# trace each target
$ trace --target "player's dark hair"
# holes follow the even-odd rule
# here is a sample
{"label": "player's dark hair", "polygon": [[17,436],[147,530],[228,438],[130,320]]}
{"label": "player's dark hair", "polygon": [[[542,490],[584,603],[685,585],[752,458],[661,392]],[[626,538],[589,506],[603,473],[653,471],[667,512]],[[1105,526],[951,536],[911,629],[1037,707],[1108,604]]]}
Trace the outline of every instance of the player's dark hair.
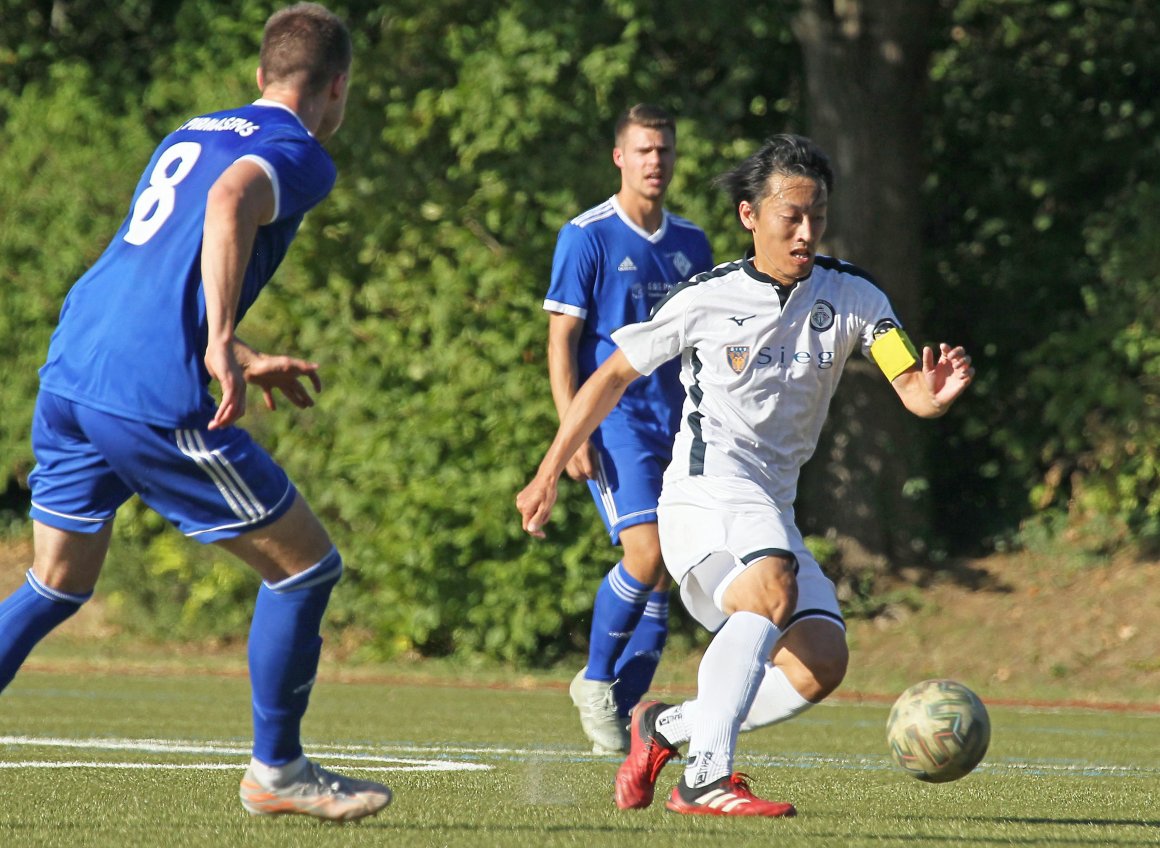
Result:
{"label": "player's dark hair", "polygon": [[324,7],[316,3],[299,3],[274,13],[268,20],[264,30],[259,62],[267,84],[291,81],[299,77],[308,91],[317,92],[330,83],[335,77],[348,71],[352,61],[352,47],[349,31],[341,19]]}
{"label": "player's dark hair", "polygon": [[833,188],[834,177],[828,156],[815,142],[803,136],[788,134],[779,134],[767,139],[760,149],[734,168],[716,178],[715,183],[729,194],[735,210],[744,199],[756,210],[770,189],[769,182],[772,175],[800,176],[812,179],[824,185],[829,193]]}
{"label": "player's dark hair", "polygon": [[674,118],[666,111],[658,106],[646,103],[639,103],[623,111],[615,124],[614,135],[614,145],[619,146],[625,129],[632,124],[652,129],[666,129],[670,130],[675,141],[676,135],[676,127]]}

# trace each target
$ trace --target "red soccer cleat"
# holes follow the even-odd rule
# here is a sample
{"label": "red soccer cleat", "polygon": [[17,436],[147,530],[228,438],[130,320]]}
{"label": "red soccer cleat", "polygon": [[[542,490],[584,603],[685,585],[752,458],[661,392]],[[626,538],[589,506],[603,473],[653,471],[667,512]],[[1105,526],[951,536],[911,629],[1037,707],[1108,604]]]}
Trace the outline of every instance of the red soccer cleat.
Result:
{"label": "red soccer cleat", "polygon": [[615,780],[615,799],[619,809],[636,809],[649,807],[653,800],[656,782],[663,765],[679,755],[679,751],[656,734],[655,725],[657,716],[671,705],[656,701],[639,703],[633,711],[630,729],[630,749],[628,755],[619,768]]}
{"label": "red soccer cleat", "polygon": [[735,773],[698,789],[690,789],[685,786],[683,777],[674,789],[665,807],[670,811],[685,814],[782,817],[796,816],[796,809],[792,804],[766,801],[755,796],[749,789],[748,776],[740,773]]}

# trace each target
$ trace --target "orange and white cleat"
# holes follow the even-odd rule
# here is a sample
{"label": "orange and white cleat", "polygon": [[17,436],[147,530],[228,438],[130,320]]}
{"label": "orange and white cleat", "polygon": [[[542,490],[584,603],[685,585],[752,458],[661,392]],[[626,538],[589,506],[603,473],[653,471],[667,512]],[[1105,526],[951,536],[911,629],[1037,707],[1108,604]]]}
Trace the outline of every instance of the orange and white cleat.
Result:
{"label": "orange and white cleat", "polygon": [[306,759],[302,769],[284,785],[271,788],[260,783],[251,769],[247,770],[241,782],[239,794],[243,807],[253,816],[299,814],[332,821],[350,821],[376,814],[391,803],[392,795],[390,788],[377,783],[349,778],[329,771]]}

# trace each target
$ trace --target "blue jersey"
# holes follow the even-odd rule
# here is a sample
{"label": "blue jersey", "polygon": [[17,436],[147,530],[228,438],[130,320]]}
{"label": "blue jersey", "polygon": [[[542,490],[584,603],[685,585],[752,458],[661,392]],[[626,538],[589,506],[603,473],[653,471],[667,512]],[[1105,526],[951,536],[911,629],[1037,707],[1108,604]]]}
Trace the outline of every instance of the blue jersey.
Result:
{"label": "blue jersey", "polygon": [[[661,227],[651,235],[630,221],[614,196],[570,221],[560,231],[554,257],[550,287],[543,308],[585,320],[577,351],[580,381],[585,380],[617,349],[611,334],[623,326],[644,321],[672,286],[712,267],[711,249],[704,232],[690,221],[665,211]],[[603,435],[623,428],[669,441],[678,428],[684,393],[679,376],[680,362],[673,362],[630,384],[620,402],[599,427]]]}
{"label": "blue jersey", "polygon": [[237,306],[239,322],[282,261],[305,213],[329,193],[337,176],[332,160],[289,108],[265,99],[253,104],[191,119],[161,142],[135,189],[129,213],[106,250],[72,288],[65,301],[40,376],[42,389],[101,411],[166,428],[203,427],[214,415],[215,403],[208,390],[210,378],[203,362],[208,337],[201,271],[201,242],[209,190],[226,169],[243,158],[259,165],[269,175],[275,194],[275,219],[259,228]]}

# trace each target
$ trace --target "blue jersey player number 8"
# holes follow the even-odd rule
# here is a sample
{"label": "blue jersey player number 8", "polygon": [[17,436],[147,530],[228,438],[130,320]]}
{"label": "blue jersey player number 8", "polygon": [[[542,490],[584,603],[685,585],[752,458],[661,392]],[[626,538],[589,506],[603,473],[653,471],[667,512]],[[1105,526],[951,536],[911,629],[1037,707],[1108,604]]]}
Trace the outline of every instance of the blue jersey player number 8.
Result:
{"label": "blue jersey player number 8", "polygon": [[176,186],[186,178],[196,163],[202,148],[199,142],[178,142],[166,150],[150,173],[149,186],[139,197],[133,208],[128,230],[123,238],[128,243],[140,246],[152,238],[173,212],[176,201]]}

